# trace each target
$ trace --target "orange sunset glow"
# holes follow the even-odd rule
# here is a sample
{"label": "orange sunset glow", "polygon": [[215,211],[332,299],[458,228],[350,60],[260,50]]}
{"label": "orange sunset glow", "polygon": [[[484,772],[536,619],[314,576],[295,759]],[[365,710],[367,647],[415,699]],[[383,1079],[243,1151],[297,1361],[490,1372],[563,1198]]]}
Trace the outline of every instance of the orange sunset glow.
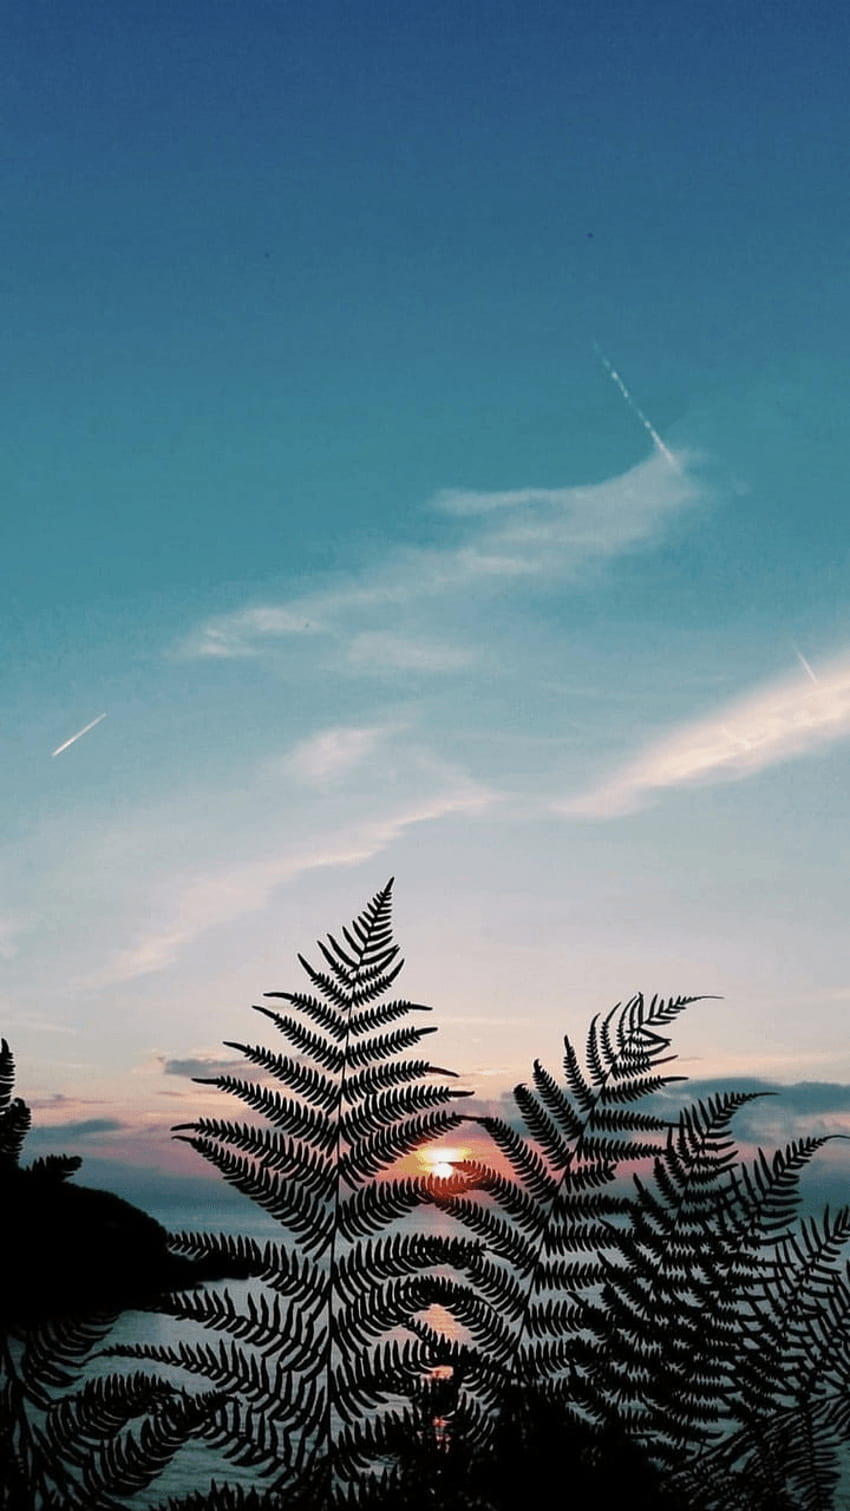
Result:
{"label": "orange sunset glow", "polygon": [[471,1152],[467,1147],[457,1146],[447,1147],[439,1146],[425,1149],[418,1152],[417,1157],[426,1174],[439,1179],[450,1179],[458,1173],[456,1166],[469,1158]]}

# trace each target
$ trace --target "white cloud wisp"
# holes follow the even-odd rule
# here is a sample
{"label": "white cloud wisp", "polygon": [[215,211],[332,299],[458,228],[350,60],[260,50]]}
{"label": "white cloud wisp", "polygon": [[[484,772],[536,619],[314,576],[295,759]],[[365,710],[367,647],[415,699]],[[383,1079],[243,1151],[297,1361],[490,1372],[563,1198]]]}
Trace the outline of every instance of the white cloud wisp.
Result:
{"label": "white cloud wisp", "polygon": [[816,683],[797,672],[727,705],[709,717],[691,722],[656,743],[604,783],[581,796],[558,804],[557,810],[573,816],[608,818],[635,811],[645,805],[655,793],[679,787],[738,780],[850,736],[850,655],[844,655],[818,670]]}
{"label": "white cloud wisp", "polygon": [[224,927],[236,919],[266,907],[276,889],[313,870],[356,865],[381,853],[413,826],[460,814],[479,814],[492,800],[493,794],[473,782],[459,779],[454,785],[395,811],[389,816],[351,825],[336,836],[271,860],[248,861],[197,877],[184,885],[168,907],[170,918],[161,928],[152,930],[135,945],[120,951],[87,984],[94,989],[126,982],[162,970],[174,962],[182,950],[212,929]]}
{"label": "white cloud wisp", "polygon": [[673,468],[658,450],[623,475],[593,485],[551,489],[533,487],[488,493],[456,489],[437,494],[431,506],[467,523],[465,538],[444,547],[388,553],[382,564],[341,586],[296,597],[285,604],[256,605],[210,619],[196,627],[175,649],[182,657],[229,659],[255,656],[302,637],[317,635],[349,645],[348,666],[371,670],[383,666],[434,672],[455,670],[469,660],[466,650],[444,642],[436,643],[416,625],[414,634],[385,633],[385,624],[374,621],[385,609],[409,611],[436,597],[464,602],[472,592],[537,580],[569,580],[652,539],[674,515],[703,497],[702,484],[688,469],[693,459],[682,453]]}
{"label": "white cloud wisp", "polygon": [[321,732],[298,743],[288,756],[285,764],[290,773],[300,782],[313,787],[323,787],[337,782],[353,771],[374,752],[386,729],[379,726],[369,727],[339,726]]}

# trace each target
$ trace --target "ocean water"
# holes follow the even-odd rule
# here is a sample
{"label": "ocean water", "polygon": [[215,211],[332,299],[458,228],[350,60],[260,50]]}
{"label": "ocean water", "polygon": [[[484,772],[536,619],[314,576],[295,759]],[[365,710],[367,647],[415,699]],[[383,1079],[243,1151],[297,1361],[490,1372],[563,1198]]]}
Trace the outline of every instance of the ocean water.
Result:
{"label": "ocean water", "polygon": [[[166,1504],[169,1498],[204,1490],[213,1482],[261,1487],[267,1480],[253,1467],[240,1467],[200,1439],[186,1443],[148,1489],[126,1499],[126,1505],[148,1511]],[[154,1313],[127,1312],[120,1318],[104,1346],[119,1348],[137,1344],[172,1346],[179,1340],[214,1343],[230,1335],[213,1332]],[[260,1212],[252,1209],[242,1213],[212,1211],[204,1222],[197,1222],[193,1213],[193,1231],[203,1227],[215,1231],[245,1234],[260,1241],[281,1241],[281,1230]],[[124,1360],[113,1357],[93,1358],[86,1370],[86,1376],[103,1375],[148,1368],[190,1389],[204,1388],[204,1381],[185,1373],[134,1359]],[[833,1500],[834,1511],[850,1511],[850,1452],[842,1458],[842,1475]],[[209,1284],[209,1290],[228,1290],[237,1297],[249,1289],[248,1282],[222,1281]],[[422,1230],[423,1218],[419,1213],[397,1224],[400,1231]],[[429,1226],[450,1229],[445,1219],[436,1213],[430,1215]],[[174,1229],[174,1211],[154,1214]],[[449,1317],[444,1320],[447,1334],[461,1336]]]}
{"label": "ocean water", "polygon": [[[202,1439],[185,1443],[170,1463],[146,1490],[138,1492],[127,1500],[128,1507],[150,1508],[166,1502],[169,1497],[176,1497],[207,1488],[211,1482],[249,1485],[260,1484],[256,1469],[246,1469],[232,1463]],[[157,1314],[129,1312],[122,1315],[107,1342],[110,1348],[138,1344],[172,1346],[180,1339],[196,1340],[203,1336],[209,1341],[210,1335]],[[191,1389],[203,1388],[203,1381],[166,1366],[133,1359],[126,1361],[110,1357],[92,1360],[85,1373],[87,1377],[146,1370]],[[225,1283],[215,1282],[211,1289],[226,1289]]]}
{"label": "ocean water", "polygon": [[[145,1511],[166,1503],[168,1499],[208,1488],[211,1482],[261,1487],[274,1479],[262,1475],[255,1467],[240,1467],[201,1439],[187,1442],[149,1488],[127,1499],[127,1505]],[[230,1336],[154,1313],[128,1311],[121,1316],[103,1347],[113,1349],[136,1345],[173,1346],[178,1342],[217,1344],[230,1341]],[[85,1378],[147,1369],[191,1390],[205,1388],[205,1381],[184,1371],[131,1358],[126,1360],[110,1356],[94,1358],[86,1368]],[[224,1221],[217,1221],[214,1212],[204,1224],[192,1223],[193,1232],[203,1226],[211,1231],[237,1233],[262,1241],[280,1241],[286,1237],[278,1226],[260,1212],[248,1212],[237,1221],[228,1210]],[[230,1281],[208,1282],[204,1289],[229,1292],[238,1300],[247,1295],[251,1282]],[[413,1215],[396,1224],[398,1231],[422,1231],[422,1217]],[[440,1319],[448,1336],[461,1336],[452,1319],[443,1313]],[[174,1230],[174,1210],[152,1214]],[[429,1230],[446,1227],[446,1220],[435,1214]]]}

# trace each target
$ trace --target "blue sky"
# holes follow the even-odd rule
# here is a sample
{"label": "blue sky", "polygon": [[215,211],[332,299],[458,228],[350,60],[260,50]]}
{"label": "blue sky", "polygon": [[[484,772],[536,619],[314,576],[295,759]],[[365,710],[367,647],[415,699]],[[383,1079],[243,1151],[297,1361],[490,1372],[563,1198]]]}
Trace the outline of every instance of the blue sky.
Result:
{"label": "blue sky", "polygon": [[[154,1165],[168,1159],[167,1126],[201,1109],[202,1092],[172,1066],[219,1055],[221,1040],[255,1036],[250,1001],[298,981],[295,952],[354,913],[394,873],[408,994],[437,1007],[442,1057],[494,1098],[598,1009],[635,990],[723,994],[693,1011],[676,1038],[689,1074],[848,1083],[847,822],[850,807],[849,384],[847,17],[833,4],[640,3],[346,4],[10,4],[3,19],[4,544],[1,559],[7,649],[1,741],[6,780],[0,876],[0,1002],[23,1093],[97,1155]],[[50,753],[104,712],[107,718],[56,757]]]}

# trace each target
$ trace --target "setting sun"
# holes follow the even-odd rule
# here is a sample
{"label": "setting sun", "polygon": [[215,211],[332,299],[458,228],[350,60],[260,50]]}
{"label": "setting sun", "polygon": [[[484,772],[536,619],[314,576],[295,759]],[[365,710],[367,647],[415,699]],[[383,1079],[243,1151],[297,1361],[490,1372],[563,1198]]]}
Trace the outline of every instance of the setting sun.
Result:
{"label": "setting sun", "polygon": [[457,1173],[455,1165],[469,1158],[469,1150],[462,1147],[440,1147],[420,1150],[418,1158],[428,1174],[439,1179],[450,1179]]}

